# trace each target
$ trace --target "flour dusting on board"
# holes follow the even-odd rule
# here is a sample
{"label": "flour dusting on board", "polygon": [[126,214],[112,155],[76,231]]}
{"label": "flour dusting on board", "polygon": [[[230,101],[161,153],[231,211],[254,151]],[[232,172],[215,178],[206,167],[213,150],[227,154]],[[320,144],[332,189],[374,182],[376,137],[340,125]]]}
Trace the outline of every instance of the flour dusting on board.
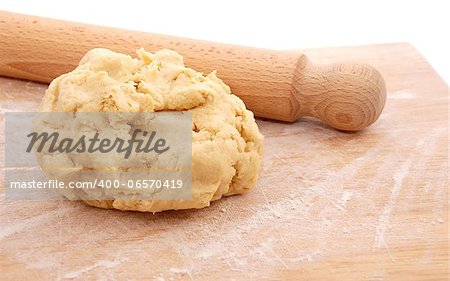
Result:
{"label": "flour dusting on board", "polygon": [[376,232],[375,243],[376,247],[380,247],[387,246],[385,239],[385,233],[388,226],[392,210],[393,209],[400,192],[403,185],[403,181],[406,175],[409,170],[411,163],[411,159],[410,161],[405,162],[403,166],[395,173],[394,178],[394,186],[387,204],[386,205],[381,216],[380,217]]}
{"label": "flour dusting on board", "polygon": [[340,202],[339,202],[342,208],[344,208],[349,200],[352,198],[353,194],[353,192],[351,191],[345,190],[347,191],[344,191],[341,197]]}
{"label": "flour dusting on board", "polygon": [[127,258],[118,258],[112,261],[106,260],[101,260],[96,262],[92,265],[88,267],[80,269],[81,270],[69,272],[64,275],[65,280],[66,279],[72,279],[80,277],[84,274],[94,269],[101,267],[101,268],[110,269],[115,267],[125,261],[129,259]]}
{"label": "flour dusting on board", "polygon": [[396,92],[388,94],[387,98],[390,99],[396,99],[400,100],[409,99],[413,99],[417,97],[412,93],[411,92],[399,91],[400,92]]}

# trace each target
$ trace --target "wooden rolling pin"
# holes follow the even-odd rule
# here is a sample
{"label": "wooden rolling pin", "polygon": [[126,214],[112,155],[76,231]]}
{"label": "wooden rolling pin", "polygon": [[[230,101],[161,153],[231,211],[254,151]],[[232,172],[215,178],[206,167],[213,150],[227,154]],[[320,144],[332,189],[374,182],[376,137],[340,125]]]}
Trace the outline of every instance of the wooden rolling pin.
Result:
{"label": "wooden rolling pin", "polygon": [[132,54],[140,47],[152,52],[164,48],[172,49],[183,55],[187,66],[205,73],[218,69],[218,76],[231,87],[233,93],[240,97],[256,116],[284,121],[293,122],[303,116],[314,116],[334,128],[347,131],[355,131],[365,128],[377,120],[385,104],[385,83],[379,72],[369,65],[354,63],[344,63],[322,66],[311,63],[304,54],[299,52],[270,50],[215,43],[169,36],[75,23],[0,11],[0,75],[33,80],[47,83],[56,77],[74,69],[84,54],[89,50],[97,47],[108,48],[117,52]]}

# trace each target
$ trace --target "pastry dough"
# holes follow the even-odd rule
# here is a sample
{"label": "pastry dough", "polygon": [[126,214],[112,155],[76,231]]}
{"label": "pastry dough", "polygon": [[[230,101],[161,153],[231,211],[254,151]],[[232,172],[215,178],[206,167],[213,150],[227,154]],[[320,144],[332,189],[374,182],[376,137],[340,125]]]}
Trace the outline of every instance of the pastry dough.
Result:
{"label": "pastry dough", "polygon": [[207,77],[192,69],[185,67],[182,56],[172,50],[161,50],[153,54],[141,49],[137,50],[137,58],[103,49],[92,49],[84,56],[76,69],[53,80],[45,94],[40,106],[40,112],[133,112],[182,111],[192,111],[192,200],[87,200],[86,203],[95,207],[154,212],[177,209],[201,208],[209,206],[210,202],[225,196],[247,192],[255,186],[262,162],[263,138],[258,129],[252,112],[248,111],[241,99],[231,93],[230,88],[212,72]]}

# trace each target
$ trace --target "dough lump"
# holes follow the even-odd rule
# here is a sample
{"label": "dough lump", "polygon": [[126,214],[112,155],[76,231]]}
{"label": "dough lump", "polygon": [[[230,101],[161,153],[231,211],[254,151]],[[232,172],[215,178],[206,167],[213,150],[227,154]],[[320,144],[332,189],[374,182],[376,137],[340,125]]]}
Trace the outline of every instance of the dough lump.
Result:
{"label": "dough lump", "polygon": [[173,200],[169,201],[155,200],[84,200],[87,204],[98,207],[153,212],[182,209],[209,207],[210,202],[225,196],[244,193],[252,189],[256,184],[262,161],[263,138],[258,129],[252,112],[247,110],[242,100],[232,94],[229,87],[212,72],[207,77],[192,69],[185,67],[182,56],[172,50],[161,50],[153,54],[145,51],[141,48],[137,52],[137,58],[104,49],[92,49],[82,59],[76,69],[53,80],[45,94],[38,111],[45,112],[146,112],[169,111],[192,111],[192,200]]}

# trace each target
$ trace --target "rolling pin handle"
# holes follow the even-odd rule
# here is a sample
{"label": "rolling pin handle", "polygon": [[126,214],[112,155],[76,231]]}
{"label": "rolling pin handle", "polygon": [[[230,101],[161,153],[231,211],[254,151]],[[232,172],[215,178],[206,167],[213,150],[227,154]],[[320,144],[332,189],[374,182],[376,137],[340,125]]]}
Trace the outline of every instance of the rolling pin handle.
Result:
{"label": "rolling pin handle", "polygon": [[386,98],[386,89],[384,80],[382,76],[376,69],[369,65],[356,63],[341,63],[324,66],[312,64],[305,56],[301,56],[298,61],[294,76],[293,87],[294,89],[293,94],[299,105],[295,118],[296,120],[302,116],[310,116],[317,117],[330,126],[336,129],[344,131],[357,131],[366,128],[378,119],[384,107]]}

